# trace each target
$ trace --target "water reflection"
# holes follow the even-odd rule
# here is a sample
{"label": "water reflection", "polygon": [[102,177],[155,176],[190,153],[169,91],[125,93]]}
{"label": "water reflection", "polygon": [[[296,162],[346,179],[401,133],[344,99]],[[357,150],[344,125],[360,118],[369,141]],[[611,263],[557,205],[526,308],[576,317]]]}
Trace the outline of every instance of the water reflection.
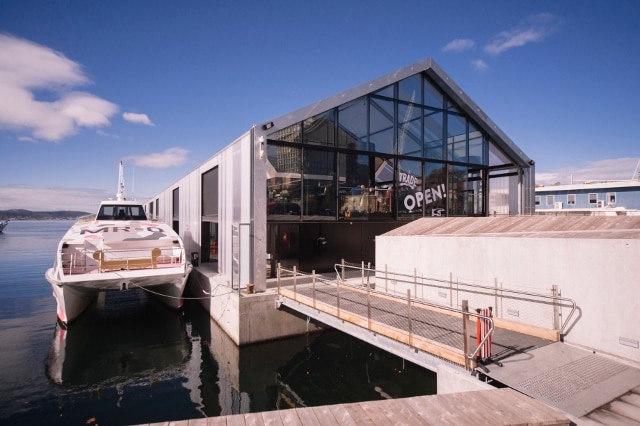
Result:
{"label": "water reflection", "polygon": [[66,329],[57,324],[55,330],[50,352],[46,363],[48,376],[53,382],[66,388],[77,390],[99,386],[108,386],[133,380],[142,376],[159,376],[176,373],[191,356],[191,342],[186,332],[184,317],[178,314],[170,315],[162,306],[148,301],[144,294],[133,292],[111,293],[100,297],[120,300],[108,300],[108,307],[100,306],[100,299],[98,306],[89,310]]}
{"label": "water reflection", "polygon": [[57,403],[61,423],[93,421],[97,423],[122,424],[139,424],[331,404],[435,393],[435,375],[410,363],[342,333],[331,331],[247,346],[239,348],[197,303],[186,302],[183,315],[178,314],[141,292],[130,291],[108,294],[66,329],[56,326],[46,364],[47,378],[57,390]]}

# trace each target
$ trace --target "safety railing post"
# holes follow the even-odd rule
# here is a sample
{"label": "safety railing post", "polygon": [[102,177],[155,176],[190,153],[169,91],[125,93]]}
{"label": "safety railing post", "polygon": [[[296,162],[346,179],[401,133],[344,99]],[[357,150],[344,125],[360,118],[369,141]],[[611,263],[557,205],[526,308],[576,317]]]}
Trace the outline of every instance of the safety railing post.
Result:
{"label": "safety railing post", "polygon": [[560,328],[560,313],[558,303],[558,289],[557,285],[553,284],[551,289],[553,301],[553,329],[555,330],[559,330]]}
{"label": "safety railing post", "polygon": [[463,334],[463,347],[465,362],[465,369],[470,370],[471,368],[469,356],[470,351],[469,348],[470,337],[469,316],[468,300],[462,300],[462,306]]}
{"label": "safety railing post", "polygon": [[279,261],[277,264],[276,277],[277,275],[277,284],[278,294],[280,294],[281,280],[281,264]]}
{"label": "safety railing post", "polygon": [[297,301],[297,268],[294,264],[293,269],[293,282],[294,296],[294,300]]}
{"label": "safety railing post", "polygon": [[417,268],[414,268],[414,272],[413,276],[414,282],[414,297],[417,297]]}
{"label": "safety railing post", "polygon": [[411,306],[411,293],[410,289],[407,289],[408,315],[408,322],[409,342],[409,347],[413,347],[412,331],[412,327]]}
{"label": "safety railing post", "polygon": [[365,270],[365,266],[364,261],[361,261],[361,285],[364,286],[365,284],[364,275]]}
{"label": "safety railing post", "polygon": [[315,270],[316,269],[312,270],[312,294],[313,308],[316,309],[316,295],[315,291],[316,279],[316,275]]}
{"label": "safety railing post", "polygon": [[367,285],[367,311],[368,325],[368,329],[371,330],[371,302],[370,291],[370,287],[371,286]]}
{"label": "safety railing post", "polygon": [[340,318],[340,283],[338,279],[336,279],[336,295],[337,301],[336,299],[337,313],[337,317]]}
{"label": "safety railing post", "polygon": [[388,266],[389,265],[385,264],[385,279],[384,277],[385,285],[385,293],[388,293]]}
{"label": "safety railing post", "polygon": [[341,259],[341,278],[342,280],[346,280],[345,273],[345,260],[343,259]]}

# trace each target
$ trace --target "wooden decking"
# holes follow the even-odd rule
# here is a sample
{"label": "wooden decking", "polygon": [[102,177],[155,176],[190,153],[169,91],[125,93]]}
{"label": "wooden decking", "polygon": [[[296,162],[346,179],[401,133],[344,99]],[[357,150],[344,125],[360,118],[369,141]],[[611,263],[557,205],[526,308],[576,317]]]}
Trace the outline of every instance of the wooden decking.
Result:
{"label": "wooden decking", "polygon": [[283,425],[315,425],[319,426],[334,425],[432,425],[446,426],[450,425],[463,426],[470,425],[570,425],[570,419],[562,412],[508,388],[441,395],[434,395],[388,400],[353,403],[272,411],[157,423],[153,426],[166,425],[182,426]]}

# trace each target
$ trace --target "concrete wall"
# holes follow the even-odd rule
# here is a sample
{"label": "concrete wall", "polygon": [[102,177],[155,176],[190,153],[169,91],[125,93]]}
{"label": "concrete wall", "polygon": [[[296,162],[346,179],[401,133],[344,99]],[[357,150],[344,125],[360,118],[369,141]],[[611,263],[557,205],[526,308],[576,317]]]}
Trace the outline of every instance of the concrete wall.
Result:
{"label": "concrete wall", "polygon": [[233,290],[225,280],[219,275],[207,276],[195,268],[189,278],[189,292],[192,297],[201,297],[200,302],[212,319],[229,337],[238,346],[320,331],[322,329],[311,323],[307,323],[306,319],[277,309],[276,302],[278,296],[275,290],[251,294],[247,294],[245,290]]}
{"label": "concrete wall", "polygon": [[[383,271],[386,265],[394,270],[412,274],[415,267],[418,275],[464,282],[493,286],[497,282],[505,288],[548,294],[552,285],[557,285],[563,296],[576,300],[578,308],[565,332],[565,342],[587,347],[597,351],[614,355],[635,362],[640,362],[640,330],[637,326],[637,308],[640,297],[640,262],[638,258],[640,251],[640,240],[634,239],[528,238],[480,236],[433,236],[380,236],[376,238],[376,269]],[[542,326],[552,324],[552,318],[541,318]],[[562,309],[563,319],[570,313],[567,309]]]}

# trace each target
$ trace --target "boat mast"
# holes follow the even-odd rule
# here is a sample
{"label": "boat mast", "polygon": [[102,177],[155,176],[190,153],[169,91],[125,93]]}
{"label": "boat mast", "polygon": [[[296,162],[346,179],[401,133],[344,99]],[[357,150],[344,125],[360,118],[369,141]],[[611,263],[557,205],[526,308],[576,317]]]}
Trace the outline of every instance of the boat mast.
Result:
{"label": "boat mast", "polygon": [[124,162],[120,161],[119,170],[119,176],[118,191],[116,195],[117,202],[118,201],[122,201],[126,200],[124,182],[123,163]]}

